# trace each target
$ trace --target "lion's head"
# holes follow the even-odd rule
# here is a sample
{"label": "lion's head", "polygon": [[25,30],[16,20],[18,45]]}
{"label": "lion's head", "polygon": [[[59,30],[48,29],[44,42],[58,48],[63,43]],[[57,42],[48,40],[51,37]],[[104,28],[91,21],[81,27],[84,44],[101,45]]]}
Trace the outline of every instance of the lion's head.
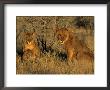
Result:
{"label": "lion's head", "polygon": [[57,29],[56,32],[56,36],[58,40],[61,44],[63,44],[68,40],[69,36],[68,29],[64,28],[60,28],[62,29]]}
{"label": "lion's head", "polygon": [[36,40],[35,36],[36,37],[34,32],[30,33],[31,32],[26,32],[25,31],[24,36],[23,47],[24,45],[23,51],[29,50],[33,50],[31,49],[35,48],[36,44],[35,40]]}

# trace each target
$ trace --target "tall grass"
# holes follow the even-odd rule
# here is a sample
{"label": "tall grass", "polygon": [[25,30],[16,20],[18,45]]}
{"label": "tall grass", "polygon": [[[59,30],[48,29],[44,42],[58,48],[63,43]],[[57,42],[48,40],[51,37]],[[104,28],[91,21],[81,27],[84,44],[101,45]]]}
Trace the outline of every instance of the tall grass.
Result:
{"label": "tall grass", "polygon": [[[78,36],[79,40],[82,40],[93,53],[94,51],[94,17],[82,16],[84,17],[68,16],[29,16],[31,17],[25,16],[20,16],[16,17],[16,54],[16,74],[94,74],[94,60],[90,60],[85,58],[83,58],[80,60],[75,60],[72,62],[68,64],[67,62],[67,58],[65,50],[62,46],[63,45],[58,44],[57,40],[55,36],[55,32],[54,31],[56,27],[63,28],[61,27],[69,28],[73,28],[73,31],[74,35]],[[38,43],[40,50],[41,55],[38,59],[34,60],[23,60],[22,56],[23,54],[23,50],[22,52],[23,47],[22,45],[23,41],[23,37],[22,32],[31,32],[35,31],[37,34],[36,39]],[[43,46],[42,44],[43,42]]]}
{"label": "tall grass", "polygon": [[68,65],[67,61],[65,59],[64,61],[59,59],[54,56],[51,56],[50,53],[46,53],[48,54],[42,55],[42,56],[39,60],[33,61],[34,60],[24,61],[20,60],[20,59],[21,58],[17,59],[16,68],[16,73],[19,74],[93,74],[94,72],[94,61],[92,60],[88,60],[84,59],[77,61],[78,60],[74,60],[74,62],[72,62]]}

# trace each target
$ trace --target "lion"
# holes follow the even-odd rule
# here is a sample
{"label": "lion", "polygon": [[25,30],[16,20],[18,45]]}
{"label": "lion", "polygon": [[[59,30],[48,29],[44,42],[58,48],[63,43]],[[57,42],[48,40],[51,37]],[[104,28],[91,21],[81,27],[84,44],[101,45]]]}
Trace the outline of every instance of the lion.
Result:
{"label": "lion", "polygon": [[38,46],[38,44],[36,38],[36,33],[34,32],[24,32],[23,45],[23,54],[22,59],[25,60],[34,60],[40,57],[40,50]]}
{"label": "lion", "polygon": [[68,30],[67,28],[61,28],[59,29],[57,28],[55,33],[56,37],[65,50],[67,54],[67,58],[68,62],[70,62],[75,60],[84,59],[84,58],[87,59],[93,59],[94,55],[93,54],[90,50],[86,45],[85,43],[80,40],[79,40],[77,36],[75,36],[73,32]]}

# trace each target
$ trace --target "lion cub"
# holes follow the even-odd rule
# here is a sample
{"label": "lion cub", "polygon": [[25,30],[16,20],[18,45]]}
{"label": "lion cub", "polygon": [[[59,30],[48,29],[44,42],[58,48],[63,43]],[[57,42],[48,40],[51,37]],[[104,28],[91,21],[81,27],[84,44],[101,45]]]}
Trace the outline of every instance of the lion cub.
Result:
{"label": "lion cub", "polygon": [[35,59],[39,58],[40,54],[40,49],[39,51],[38,44],[36,38],[36,33],[34,32],[24,32],[23,45],[23,55],[22,59],[25,60],[37,60]]}
{"label": "lion cub", "polygon": [[87,48],[85,44],[78,39],[79,38],[75,36],[73,32],[70,31],[66,28],[60,28],[62,29],[57,29],[55,34],[56,34],[57,39],[59,40],[60,44],[62,44],[63,48],[66,50],[67,54],[67,58],[69,62],[74,60],[75,59],[93,59],[93,52],[92,54],[88,48]]}

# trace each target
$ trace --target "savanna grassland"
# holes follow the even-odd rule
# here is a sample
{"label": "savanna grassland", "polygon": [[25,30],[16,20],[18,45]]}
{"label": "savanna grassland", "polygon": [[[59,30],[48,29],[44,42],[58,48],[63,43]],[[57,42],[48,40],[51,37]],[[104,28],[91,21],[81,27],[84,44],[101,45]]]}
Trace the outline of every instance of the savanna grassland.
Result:
{"label": "savanna grassland", "polygon": [[92,16],[17,16],[16,19],[16,74],[94,74],[94,58],[90,59],[86,57],[77,59],[77,58],[70,63],[68,65],[68,54],[66,50],[63,46],[63,45],[59,43],[56,34],[56,28],[66,28],[70,30],[71,30],[71,35],[73,35],[77,37],[78,39],[78,41],[82,42],[89,50],[93,55],[94,57],[94,17]]}

